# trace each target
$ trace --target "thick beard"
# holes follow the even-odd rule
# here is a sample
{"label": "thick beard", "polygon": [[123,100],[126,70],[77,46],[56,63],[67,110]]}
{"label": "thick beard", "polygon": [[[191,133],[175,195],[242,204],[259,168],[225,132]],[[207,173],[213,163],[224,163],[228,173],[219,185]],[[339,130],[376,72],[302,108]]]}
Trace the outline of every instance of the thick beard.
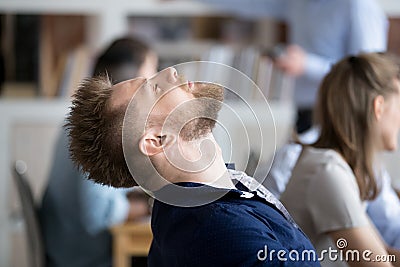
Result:
{"label": "thick beard", "polygon": [[186,123],[180,132],[180,136],[183,140],[188,141],[196,140],[209,134],[215,126],[218,116],[218,114],[222,106],[222,102],[224,98],[224,91],[223,87],[215,84],[209,83],[204,83],[196,82],[191,93],[199,100],[198,104],[191,107],[190,111],[193,115],[194,119]]}

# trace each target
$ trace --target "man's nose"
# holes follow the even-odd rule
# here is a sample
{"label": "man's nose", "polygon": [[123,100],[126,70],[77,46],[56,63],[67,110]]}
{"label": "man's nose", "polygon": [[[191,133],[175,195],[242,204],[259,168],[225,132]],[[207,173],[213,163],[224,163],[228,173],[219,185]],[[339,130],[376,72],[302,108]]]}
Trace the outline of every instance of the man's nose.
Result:
{"label": "man's nose", "polygon": [[178,79],[178,74],[175,68],[171,67],[165,69],[160,72],[150,80],[153,84],[157,84],[161,89],[167,90],[178,85],[179,77]]}

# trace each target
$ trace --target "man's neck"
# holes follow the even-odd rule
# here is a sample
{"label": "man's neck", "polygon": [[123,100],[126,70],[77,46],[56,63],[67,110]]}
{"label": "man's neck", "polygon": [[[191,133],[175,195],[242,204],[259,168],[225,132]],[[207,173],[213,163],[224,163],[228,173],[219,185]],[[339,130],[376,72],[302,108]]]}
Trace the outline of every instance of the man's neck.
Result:
{"label": "man's neck", "polygon": [[207,184],[214,187],[223,188],[234,189],[235,187],[233,183],[229,172],[222,158],[221,156],[221,158],[217,160],[219,161],[215,160],[215,164],[211,166],[206,170],[203,172],[196,174],[196,177],[192,177],[197,180],[200,184],[201,183]]}
{"label": "man's neck", "polygon": [[[215,141],[212,135],[211,135],[206,138],[209,139],[208,146],[213,142],[213,147],[203,147],[203,152],[200,154],[200,145],[196,146],[186,146],[182,147],[180,153],[183,153],[188,158],[193,155],[192,161],[194,162],[200,158],[202,159],[197,162],[199,166],[193,166],[191,171],[185,170],[181,168],[174,168],[174,170],[170,172],[166,171],[171,175],[168,177],[164,177],[169,181],[174,183],[183,182],[193,182],[205,184],[215,187],[222,188],[227,188],[231,189],[235,188],[222,156],[221,150]],[[199,171],[192,171],[197,169]],[[215,153],[211,153],[212,150]]]}
{"label": "man's neck", "polygon": [[210,166],[205,170],[197,173],[183,172],[176,178],[174,182],[194,182],[198,183],[205,184],[215,187],[220,188],[234,189],[235,187],[232,181],[230,174],[227,169],[221,157],[221,162],[216,162]]}

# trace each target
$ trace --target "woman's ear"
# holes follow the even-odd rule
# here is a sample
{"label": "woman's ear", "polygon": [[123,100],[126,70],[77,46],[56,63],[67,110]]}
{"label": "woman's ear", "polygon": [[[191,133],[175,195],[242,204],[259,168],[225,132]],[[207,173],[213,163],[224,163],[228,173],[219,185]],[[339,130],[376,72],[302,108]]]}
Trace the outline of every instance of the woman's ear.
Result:
{"label": "woman's ear", "polygon": [[161,135],[159,132],[153,131],[147,131],[142,137],[139,142],[139,148],[142,153],[147,156],[153,156],[159,153],[163,152],[163,150],[172,145],[176,140],[176,139],[173,135],[169,134],[165,134]]}
{"label": "woman's ear", "polygon": [[384,112],[384,108],[385,100],[383,96],[381,95],[379,95],[375,97],[373,101],[373,108],[376,120],[379,121],[380,121],[382,117]]}

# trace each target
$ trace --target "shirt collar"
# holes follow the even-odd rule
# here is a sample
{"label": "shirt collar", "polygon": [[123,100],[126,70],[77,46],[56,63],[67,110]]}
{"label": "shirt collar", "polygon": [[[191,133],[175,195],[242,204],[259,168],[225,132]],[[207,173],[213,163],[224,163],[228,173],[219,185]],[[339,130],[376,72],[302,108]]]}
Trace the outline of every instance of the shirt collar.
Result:
{"label": "shirt collar", "polygon": [[218,188],[200,183],[192,182],[181,182],[174,184],[170,184],[165,186],[158,191],[154,192],[156,199],[162,199],[168,203],[176,203],[176,190],[175,186],[180,186],[184,188],[184,190],[180,190],[181,206],[185,206],[189,207],[198,206],[198,203],[209,203],[208,200],[212,199],[216,200],[225,197],[236,199],[245,198],[245,199],[258,198],[272,205],[281,212],[284,217],[297,228],[298,227],[288,212],[279,200],[268,190],[255,179],[247,175],[243,172],[234,170],[228,170],[235,185],[236,189]]}

